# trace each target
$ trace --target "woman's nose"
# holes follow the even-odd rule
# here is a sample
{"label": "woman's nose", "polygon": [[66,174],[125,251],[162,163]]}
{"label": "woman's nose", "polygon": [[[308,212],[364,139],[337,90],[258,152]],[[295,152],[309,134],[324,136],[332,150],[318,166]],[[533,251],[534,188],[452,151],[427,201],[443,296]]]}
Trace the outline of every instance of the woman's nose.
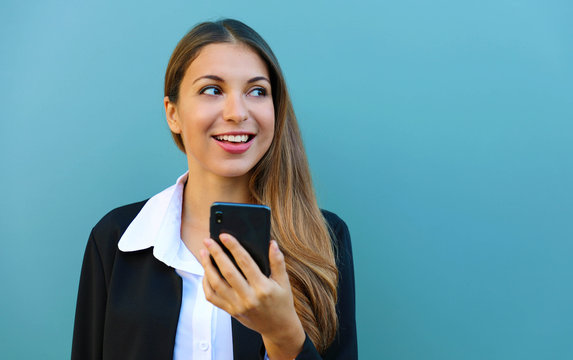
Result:
{"label": "woman's nose", "polygon": [[233,121],[238,122],[242,122],[248,118],[248,111],[246,107],[245,100],[242,94],[229,94],[225,101],[224,116],[225,120]]}

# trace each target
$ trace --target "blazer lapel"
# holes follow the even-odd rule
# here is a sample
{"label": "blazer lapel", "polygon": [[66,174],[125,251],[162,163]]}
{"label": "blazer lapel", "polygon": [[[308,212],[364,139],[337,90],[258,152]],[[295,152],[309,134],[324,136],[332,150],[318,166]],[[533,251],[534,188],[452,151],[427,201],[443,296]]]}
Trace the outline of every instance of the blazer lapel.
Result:
{"label": "blazer lapel", "polygon": [[262,359],[264,355],[264,349],[261,335],[260,334],[246,327],[233,317],[232,319],[232,330],[233,346],[234,360],[247,360]]}

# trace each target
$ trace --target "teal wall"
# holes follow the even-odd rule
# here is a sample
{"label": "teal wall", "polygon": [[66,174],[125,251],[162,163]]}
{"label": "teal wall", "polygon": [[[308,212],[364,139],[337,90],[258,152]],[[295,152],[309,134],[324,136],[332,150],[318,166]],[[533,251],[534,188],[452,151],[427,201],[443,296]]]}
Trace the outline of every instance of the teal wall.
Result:
{"label": "teal wall", "polygon": [[173,183],[187,164],[171,142],[162,109],[162,74],[175,43],[194,23],[223,16],[240,18],[258,30],[270,43],[283,65],[303,131],[321,206],[333,210],[348,222],[353,236],[356,270],[359,343],[361,359],[573,359],[573,5],[572,1],[510,0],[461,1],[451,0],[360,1],[356,3],[329,1],[35,1],[3,0],[0,5],[0,159],[1,163],[0,272],[0,357],[7,359],[63,359],[69,357],[77,286],[83,252],[91,227],[111,208],[148,197]]}

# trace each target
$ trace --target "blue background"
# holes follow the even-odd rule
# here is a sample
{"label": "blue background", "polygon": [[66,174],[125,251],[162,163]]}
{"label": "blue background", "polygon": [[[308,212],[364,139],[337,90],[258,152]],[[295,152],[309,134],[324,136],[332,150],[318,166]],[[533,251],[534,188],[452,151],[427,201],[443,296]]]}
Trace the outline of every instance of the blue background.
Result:
{"label": "blue background", "polygon": [[361,359],[573,359],[573,121],[573,5],[572,1],[510,0],[461,1],[451,0],[360,1],[356,3],[329,1],[167,1],[2,1],[0,6],[0,146],[2,203],[0,222],[0,350],[4,359],[60,359],[69,358],[78,279],[83,252],[91,228],[110,208],[147,198],[173,183],[186,167],[185,159],[172,143],[163,115],[163,75],[170,53],[182,35],[197,22],[222,16],[239,18],[258,30],[273,47],[285,72],[302,129],[321,206],[336,212],[349,223],[354,243],[359,341]]}

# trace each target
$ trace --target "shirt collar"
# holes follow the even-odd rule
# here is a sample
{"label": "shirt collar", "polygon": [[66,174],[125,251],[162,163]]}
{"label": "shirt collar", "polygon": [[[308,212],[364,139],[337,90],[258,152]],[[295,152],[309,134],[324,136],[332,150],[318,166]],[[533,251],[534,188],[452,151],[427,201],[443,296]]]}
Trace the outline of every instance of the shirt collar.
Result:
{"label": "shirt collar", "polygon": [[180,238],[183,192],[188,176],[188,171],[178,178],[175,184],[149,199],[125,231],[118,244],[119,251],[128,252],[138,251],[153,247],[153,255],[159,260],[171,267],[199,275],[203,275],[204,271],[197,259],[191,254]]}

